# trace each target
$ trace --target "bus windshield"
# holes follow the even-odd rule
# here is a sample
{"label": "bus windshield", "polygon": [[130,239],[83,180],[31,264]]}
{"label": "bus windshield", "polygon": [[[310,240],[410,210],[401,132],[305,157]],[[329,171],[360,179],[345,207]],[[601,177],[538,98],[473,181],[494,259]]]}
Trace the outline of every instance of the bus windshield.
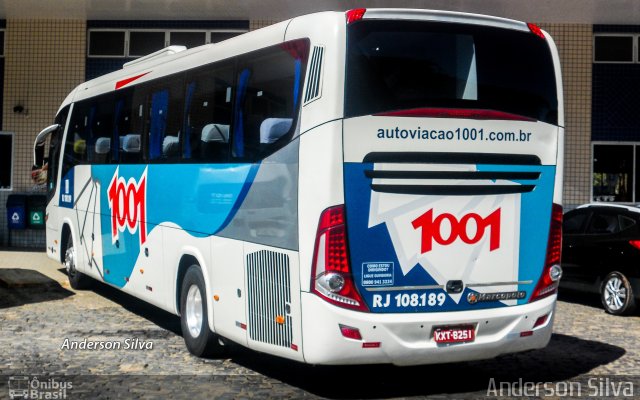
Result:
{"label": "bus windshield", "polygon": [[346,79],[345,118],[399,110],[422,108],[449,108],[495,110],[558,125],[558,106],[554,68],[549,47],[545,40],[529,32],[466,24],[413,21],[363,20],[349,25],[347,40],[348,51]]}

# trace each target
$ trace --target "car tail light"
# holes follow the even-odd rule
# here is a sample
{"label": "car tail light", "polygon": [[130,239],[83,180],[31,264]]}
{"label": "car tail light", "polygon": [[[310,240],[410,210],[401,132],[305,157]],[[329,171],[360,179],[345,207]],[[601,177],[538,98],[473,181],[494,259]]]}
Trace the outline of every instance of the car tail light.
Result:
{"label": "car tail light", "polygon": [[535,24],[531,23],[527,23],[527,25],[530,31],[537,36],[543,39],[544,40],[546,40],[545,36],[540,27]]}
{"label": "car tail light", "polygon": [[362,19],[367,9],[363,8],[358,8],[360,9],[355,9],[349,10],[345,13],[346,15],[346,20],[347,24],[350,24],[354,22],[358,21]]}
{"label": "car tail light", "polygon": [[629,243],[631,245],[635,248],[639,250],[640,250],[640,240],[630,240]]}
{"label": "car tail light", "polygon": [[313,292],[325,300],[335,305],[360,311],[369,311],[355,286],[348,257],[348,249],[344,205],[327,208],[321,214],[316,237],[312,270],[312,280],[311,285]]}
{"label": "car tail light", "polygon": [[562,206],[553,203],[552,208],[550,230],[545,263],[543,272],[531,297],[530,302],[536,301],[552,294],[556,293],[559,281],[562,275],[562,270],[560,264],[561,260],[562,242]]}

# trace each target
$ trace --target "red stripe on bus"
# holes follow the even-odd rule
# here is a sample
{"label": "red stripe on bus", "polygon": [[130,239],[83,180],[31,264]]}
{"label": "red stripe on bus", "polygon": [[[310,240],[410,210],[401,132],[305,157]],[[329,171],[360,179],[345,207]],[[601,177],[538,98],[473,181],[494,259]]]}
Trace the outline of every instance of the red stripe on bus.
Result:
{"label": "red stripe on bus", "polygon": [[384,112],[373,114],[377,116],[414,117],[449,118],[459,118],[483,120],[506,120],[527,121],[532,122],[536,120],[527,117],[500,111],[479,109],[463,109],[441,108],[418,108],[416,109],[401,110]]}
{"label": "red stripe on bus", "polygon": [[116,82],[115,87],[116,91],[117,90],[130,83],[148,74],[150,71],[133,77],[127,78],[123,80]]}

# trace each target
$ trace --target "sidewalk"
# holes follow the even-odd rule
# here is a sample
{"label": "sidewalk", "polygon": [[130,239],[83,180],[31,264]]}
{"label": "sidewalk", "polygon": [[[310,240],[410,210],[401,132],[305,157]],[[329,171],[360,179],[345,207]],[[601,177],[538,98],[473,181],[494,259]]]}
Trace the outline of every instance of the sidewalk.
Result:
{"label": "sidewalk", "polygon": [[[34,286],[45,283],[46,281],[53,280],[57,282],[62,286],[66,288],[69,286],[66,274],[60,271],[63,267],[60,263],[48,258],[44,251],[6,251],[4,250],[0,252],[0,284],[10,288],[15,287]],[[36,271],[37,273],[29,272]]]}

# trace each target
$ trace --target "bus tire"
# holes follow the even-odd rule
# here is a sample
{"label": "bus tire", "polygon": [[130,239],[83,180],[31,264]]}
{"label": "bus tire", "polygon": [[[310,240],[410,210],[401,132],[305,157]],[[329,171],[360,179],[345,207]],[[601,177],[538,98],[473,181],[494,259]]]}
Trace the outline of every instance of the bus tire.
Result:
{"label": "bus tire", "polygon": [[192,265],[188,269],[182,281],[180,300],[180,310],[182,334],[187,348],[191,354],[200,357],[219,357],[223,355],[226,350],[219,337],[209,329],[206,290],[205,282],[199,265]]}
{"label": "bus tire", "polygon": [[91,287],[92,279],[86,275],[77,270],[77,252],[74,246],[72,234],[69,231],[66,241],[66,246],[64,256],[64,264],[70,285],[74,290],[82,290]]}

